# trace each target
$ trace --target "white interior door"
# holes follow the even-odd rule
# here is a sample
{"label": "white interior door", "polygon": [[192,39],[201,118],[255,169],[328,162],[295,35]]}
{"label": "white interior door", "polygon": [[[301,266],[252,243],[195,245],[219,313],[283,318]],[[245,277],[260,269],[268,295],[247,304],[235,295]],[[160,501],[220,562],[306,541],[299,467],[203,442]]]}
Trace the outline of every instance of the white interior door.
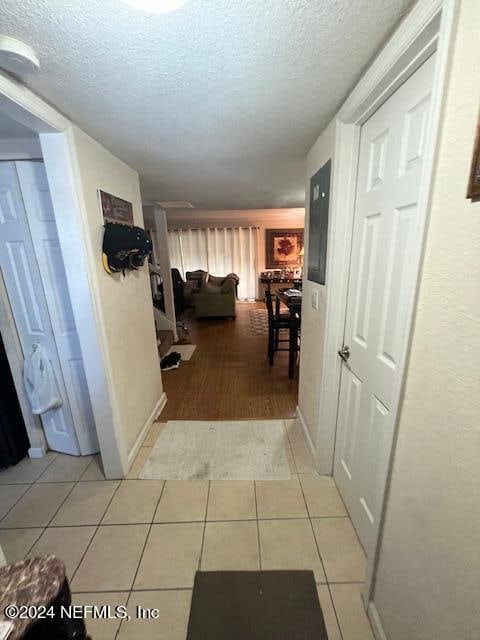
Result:
{"label": "white interior door", "polygon": [[399,365],[406,346],[410,324],[408,304],[415,286],[418,267],[412,257],[418,236],[417,205],[422,176],[434,65],[434,55],[420,67],[371,117],[362,127],[361,132],[349,284],[345,326],[344,344],[349,350],[351,356],[342,364],[334,468],[334,477],[367,555],[373,551],[377,536],[395,423],[394,407],[395,395],[402,372]]}
{"label": "white interior door", "polygon": [[[91,454],[99,450],[94,420],[78,335],[71,305],[65,270],[45,168],[43,162],[33,162],[23,161],[15,163],[34,249],[44,285],[44,290],[68,398],[81,454]],[[72,259],[72,269],[76,262]]]}
{"label": "white interior door", "polygon": [[0,162],[0,264],[17,328],[20,341],[24,355],[29,354],[35,343],[40,343],[52,364],[63,403],[60,408],[46,412],[41,417],[46,439],[50,448],[57,451],[78,455],[80,451],[53,333],[39,270],[27,222],[21,191],[14,162]]}

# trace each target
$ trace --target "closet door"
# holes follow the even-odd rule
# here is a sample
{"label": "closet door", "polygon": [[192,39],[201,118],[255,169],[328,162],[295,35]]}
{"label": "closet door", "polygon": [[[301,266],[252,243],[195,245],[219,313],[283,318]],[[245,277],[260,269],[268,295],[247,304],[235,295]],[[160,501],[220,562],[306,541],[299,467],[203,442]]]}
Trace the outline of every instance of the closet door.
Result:
{"label": "closet door", "polygon": [[63,403],[60,408],[46,412],[41,417],[48,445],[52,450],[77,455],[81,454],[68,399],[41,278],[27,222],[26,215],[16,169],[14,162],[0,162],[0,263],[24,355],[31,353],[34,344],[40,344],[51,362]]}
{"label": "closet door", "polygon": [[[91,454],[99,450],[94,419],[78,335],[71,305],[65,270],[45,168],[42,162],[21,161],[15,163],[34,249],[44,286],[45,295],[69,401],[81,454]],[[75,261],[72,256],[71,268],[75,268]]]}

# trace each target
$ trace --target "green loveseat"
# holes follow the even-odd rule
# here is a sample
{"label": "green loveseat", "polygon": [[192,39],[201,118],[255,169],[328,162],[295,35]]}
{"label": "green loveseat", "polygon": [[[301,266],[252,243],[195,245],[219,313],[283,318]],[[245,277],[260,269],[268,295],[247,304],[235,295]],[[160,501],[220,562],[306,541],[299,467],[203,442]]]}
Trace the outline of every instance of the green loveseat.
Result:
{"label": "green loveseat", "polygon": [[230,317],[234,318],[236,315],[236,304],[238,277],[234,274],[230,274],[224,278],[212,276],[206,272],[203,271],[199,291],[193,295],[193,303],[196,317],[200,318],[209,317]]}

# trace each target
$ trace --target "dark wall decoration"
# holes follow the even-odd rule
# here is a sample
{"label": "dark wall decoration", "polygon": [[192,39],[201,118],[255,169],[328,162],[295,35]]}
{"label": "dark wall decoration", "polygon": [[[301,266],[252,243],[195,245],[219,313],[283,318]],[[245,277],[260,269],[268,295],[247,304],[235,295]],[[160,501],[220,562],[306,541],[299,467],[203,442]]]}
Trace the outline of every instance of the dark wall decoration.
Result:
{"label": "dark wall decoration", "polygon": [[99,189],[99,194],[102,211],[104,222],[120,222],[120,223],[133,225],[134,218],[133,217],[133,208],[132,203],[129,202],[100,190]]}
{"label": "dark wall decoration", "polygon": [[480,115],[477,127],[476,139],[474,147],[470,177],[467,195],[467,198],[470,198],[475,201],[480,199]]}
{"label": "dark wall decoration", "polygon": [[329,207],[329,202],[331,171],[331,159],[311,178],[310,185],[310,204],[309,227],[308,262],[308,280],[321,284],[325,284]]}
{"label": "dark wall decoration", "polygon": [[285,267],[298,267],[301,263],[301,258],[300,253],[304,245],[304,234],[303,229],[266,229],[266,269],[277,269]]}

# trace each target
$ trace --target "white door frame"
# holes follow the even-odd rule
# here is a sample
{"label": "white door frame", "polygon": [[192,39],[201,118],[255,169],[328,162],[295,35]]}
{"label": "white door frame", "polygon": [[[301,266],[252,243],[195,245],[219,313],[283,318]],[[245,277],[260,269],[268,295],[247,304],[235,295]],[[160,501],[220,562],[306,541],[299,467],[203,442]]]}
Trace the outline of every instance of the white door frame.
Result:
{"label": "white door frame", "polygon": [[[405,369],[410,343],[411,324],[415,308],[423,253],[435,153],[438,140],[439,128],[453,29],[455,23],[457,0],[419,0],[400,25],[384,48],[368,69],[337,114],[333,176],[331,226],[329,234],[329,251],[327,267],[327,291],[324,351],[322,366],[323,373],[319,421],[317,426],[319,443],[315,455],[316,467],[320,474],[332,475],[333,467],[341,367],[341,361],[337,354],[343,343],[353,225],[353,221],[361,126],[435,50],[437,55],[432,94],[431,113],[423,177],[419,197],[418,221],[419,227],[414,254],[417,267],[417,281],[408,301],[408,337],[402,347],[399,368],[400,373],[395,391],[392,412],[397,423],[397,414],[403,388]],[[373,586],[376,558],[376,554],[368,560],[367,580],[365,593],[367,603]]]}
{"label": "white door frame", "polygon": [[103,321],[98,289],[95,280],[91,278],[89,266],[97,259],[94,248],[84,240],[87,236],[86,226],[87,215],[77,163],[77,158],[72,123],[19,82],[0,72],[0,109],[22,124],[38,132],[54,210],[61,249],[65,265],[71,264],[71,257],[75,255],[75,268],[66,269],[67,284],[80,343],[105,474],[107,478],[123,478],[128,471],[129,464],[124,443],[112,375],[107,355],[108,349],[105,325]]}

